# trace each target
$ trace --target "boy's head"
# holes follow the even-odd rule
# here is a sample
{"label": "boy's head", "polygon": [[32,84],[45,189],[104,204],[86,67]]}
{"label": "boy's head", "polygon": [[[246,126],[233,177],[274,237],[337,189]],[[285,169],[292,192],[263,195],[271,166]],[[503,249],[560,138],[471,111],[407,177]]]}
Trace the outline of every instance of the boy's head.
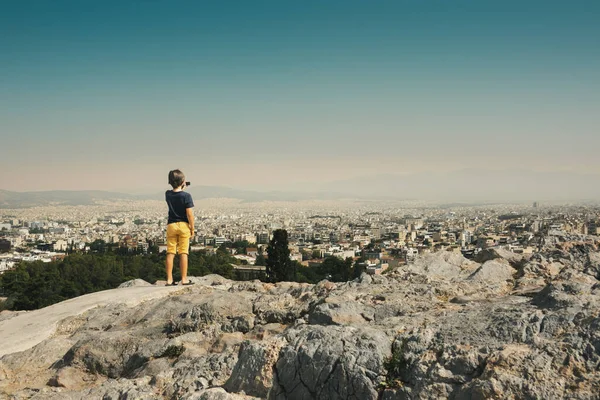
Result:
{"label": "boy's head", "polygon": [[170,171],[168,177],[169,182],[168,182],[174,189],[180,187],[185,181],[185,175],[179,169],[175,169]]}

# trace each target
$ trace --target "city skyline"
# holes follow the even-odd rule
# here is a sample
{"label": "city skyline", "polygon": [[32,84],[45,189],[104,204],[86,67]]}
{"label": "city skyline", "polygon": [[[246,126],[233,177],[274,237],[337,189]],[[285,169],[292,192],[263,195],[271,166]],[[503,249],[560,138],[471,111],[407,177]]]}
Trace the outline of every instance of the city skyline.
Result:
{"label": "city skyline", "polygon": [[[600,6],[597,2],[506,2],[491,5],[468,2],[372,2],[345,1],[288,3],[274,2],[123,2],[82,3],[73,1],[6,3],[0,16],[0,128],[3,133],[0,154],[0,189],[15,191],[91,189],[143,193],[164,189],[168,170],[180,167],[194,184],[259,190],[338,190],[344,183],[382,191],[386,183],[368,183],[391,176],[416,177],[449,193],[454,189],[438,182],[443,175],[464,183],[463,171],[501,171],[508,194],[531,190],[536,183],[520,177],[540,177],[541,198],[566,199],[565,186],[581,190],[574,198],[591,198],[599,195],[591,183],[600,175],[599,136],[593,131],[600,123],[600,51],[598,47]],[[483,185],[465,189],[464,197],[479,195]]]}

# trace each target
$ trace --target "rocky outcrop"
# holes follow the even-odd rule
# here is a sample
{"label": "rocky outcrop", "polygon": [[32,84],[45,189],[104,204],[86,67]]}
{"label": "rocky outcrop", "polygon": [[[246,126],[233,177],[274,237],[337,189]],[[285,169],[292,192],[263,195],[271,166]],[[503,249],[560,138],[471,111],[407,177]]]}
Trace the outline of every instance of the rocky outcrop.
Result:
{"label": "rocky outcrop", "polygon": [[363,399],[377,399],[379,385],[384,382],[383,369],[384,359],[390,355],[390,341],[383,332],[365,327],[341,326],[321,326],[301,325],[287,330],[285,336],[288,344],[282,348],[275,369],[274,387],[268,398],[277,399],[297,398],[344,399],[350,398]]}
{"label": "rocky outcrop", "polygon": [[[193,279],[196,285],[184,287],[159,287],[135,280],[117,289],[74,299],[38,311],[4,314],[0,320],[3,344],[0,362],[0,397],[15,399],[225,399],[499,399],[595,399],[600,391],[600,257],[596,241],[555,241],[534,256],[522,257],[500,250],[487,252],[477,263],[448,252],[427,255],[412,265],[403,266],[382,276],[363,276],[351,282],[339,283],[324,281],[315,285],[292,283],[233,282],[215,275]],[[19,339],[18,332],[30,326],[38,330]]]}

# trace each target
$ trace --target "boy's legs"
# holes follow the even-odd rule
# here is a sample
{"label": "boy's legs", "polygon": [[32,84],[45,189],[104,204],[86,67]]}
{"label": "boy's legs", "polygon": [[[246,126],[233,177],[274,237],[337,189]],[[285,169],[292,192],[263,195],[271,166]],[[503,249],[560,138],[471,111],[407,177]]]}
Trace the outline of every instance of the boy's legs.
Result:
{"label": "boy's legs", "polygon": [[176,224],[169,224],[167,227],[167,253],[165,265],[166,269],[167,280],[167,284],[171,284],[173,281],[172,270],[173,272],[173,263],[177,246],[177,236],[178,236]]}
{"label": "boy's legs", "polygon": [[173,272],[173,264],[175,255],[176,254],[168,253],[166,257],[166,266],[167,284],[171,284],[173,281],[172,270]]}
{"label": "boy's legs", "polygon": [[179,235],[177,241],[177,251],[180,257],[179,261],[181,276],[181,284],[188,284],[187,274],[188,268],[188,262],[189,242],[191,234],[189,227],[189,224],[182,222],[178,223],[179,231]]}
{"label": "boy's legs", "polygon": [[181,283],[186,283],[188,282],[187,278],[188,262],[188,254],[181,253],[180,256],[179,262],[181,275]]}

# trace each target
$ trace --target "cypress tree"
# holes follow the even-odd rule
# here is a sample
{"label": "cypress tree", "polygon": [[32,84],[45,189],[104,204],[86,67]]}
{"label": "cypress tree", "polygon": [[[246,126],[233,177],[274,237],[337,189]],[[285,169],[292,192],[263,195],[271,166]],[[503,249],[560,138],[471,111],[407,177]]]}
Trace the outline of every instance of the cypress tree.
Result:
{"label": "cypress tree", "polygon": [[288,234],[286,230],[282,229],[278,229],[273,232],[273,237],[270,241],[267,250],[268,257],[266,261],[266,272],[269,280],[273,282],[288,281],[294,281],[296,276],[295,264],[291,262],[288,244]]}

